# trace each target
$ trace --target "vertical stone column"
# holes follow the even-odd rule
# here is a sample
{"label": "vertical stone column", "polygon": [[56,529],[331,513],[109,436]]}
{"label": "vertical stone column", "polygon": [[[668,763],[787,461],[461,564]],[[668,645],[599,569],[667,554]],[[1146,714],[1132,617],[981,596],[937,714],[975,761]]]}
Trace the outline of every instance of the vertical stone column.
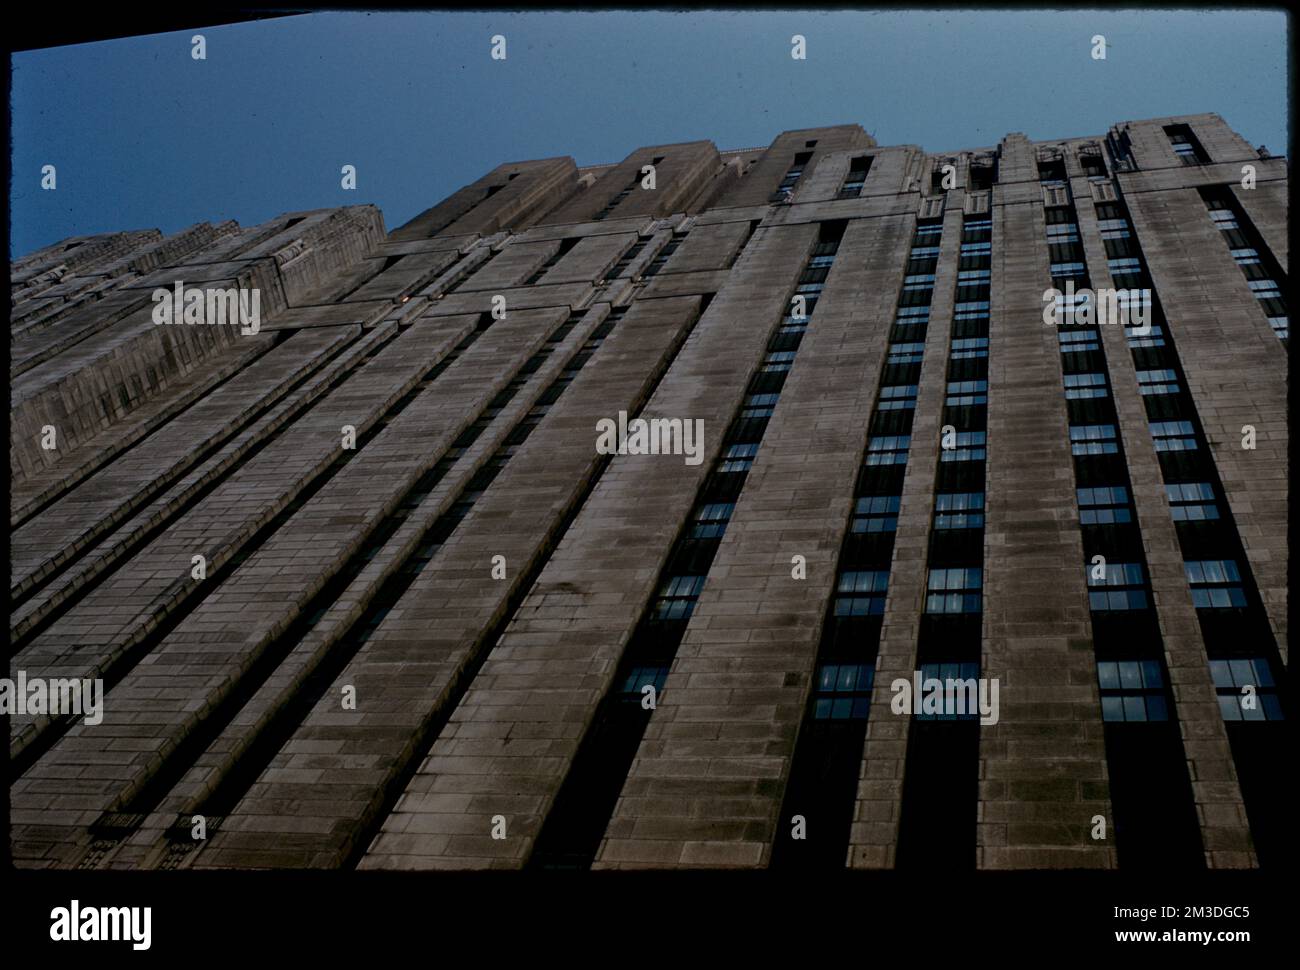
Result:
{"label": "vertical stone column", "polygon": [[[1083,551],[1076,512],[1072,460],[1055,329],[1042,323],[1042,292],[1051,284],[1042,205],[1036,200],[1006,202],[1001,185],[996,190],[993,225],[984,579],[982,676],[1000,682],[1000,721],[981,728],[978,845],[978,867],[985,869],[1085,867],[1114,867],[1115,855],[1108,843],[1090,839],[1091,817],[1110,814],[1103,731],[1090,628]],[[1032,164],[1031,146],[1022,137],[1006,139],[1004,155],[1017,154]]]}
{"label": "vertical stone column", "polygon": [[[1192,188],[1126,195],[1135,235],[1140,242],[1199,416],[1281,655],[1287,658],[1287,409],[1287,354],[1272,332],[1239,267],[1234,263],[1199,194]],[[1255,428],[1255,449],[1242,448],[1243,427]]]}

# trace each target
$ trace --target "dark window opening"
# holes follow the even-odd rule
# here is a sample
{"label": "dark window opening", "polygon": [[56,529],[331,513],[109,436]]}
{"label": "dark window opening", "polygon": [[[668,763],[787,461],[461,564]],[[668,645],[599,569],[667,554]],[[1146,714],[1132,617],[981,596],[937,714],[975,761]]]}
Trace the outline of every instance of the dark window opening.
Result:
{"label": "dark window opening", "polygon": [[1177,124],[1163,127],[1165,132],[1175,153],[1181,160],[1184,165],[1202,165],[1210,163],[1210,159],[1188,125],[1184,124]]}
{"label": "dark window opening", "polygon": [[1067,175],[1064,160],[1059,158],[1048,160],[1040,160],[1037,165],[1040,182],[1047,187],[1064,188],[1067,183]]}
{"label": "dark window opening", "polygon": [[1091,179],[1103,179],[1107,177],[1107,172],[1104,159],[1100,152],[1081,152],[1078,158],[1085,175]]}
{"label": "dark window opening", "polygon": [[837,195],[837,199],[853,198],[860,196],[872,162],[872,156],[859,156],[851,160],[849,170]]}

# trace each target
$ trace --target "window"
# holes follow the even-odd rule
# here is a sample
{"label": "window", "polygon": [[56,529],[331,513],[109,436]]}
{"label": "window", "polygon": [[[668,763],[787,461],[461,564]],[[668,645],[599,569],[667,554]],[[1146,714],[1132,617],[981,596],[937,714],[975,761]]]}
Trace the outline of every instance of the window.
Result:
{"label": "window", "polygon": [[1146,288],[1125,288],[1117,290],[1115,294],[1116,312],[1116,318],[1128,325],[1139,326],[1142,319],[1151,320],[1152,295],[1151,290]]}
{"label": "window", "polygon": [[1212,220],[1220,231],[1240,228],[1234,212],[1226,208],[1210,209],[1210,215]]}
{"label": "window", "polygon": [[817,720],[865,720],[868,715],[874,676],[874,666],[866,664],[823,664],[818,667],[812,702],[812,719]]}
{"label": "window", "polygon": [[665,665],[632,667],[622,685],[621,692],[626,700],[639,703],[643,695],[643,689],[647,686],[653,686],[657,697],[662,690],[669,672],[669,667]]}
{"label": "window", "polygon": [[833,607],[834,615],[838,617],[876,615],[883,614],[888,580],[888,570],[874,571],[846,571],[839,575]]}
{"label": "window", "polygon": [[930,569],[928,577],[927,588],[926,612],[933,614],[972,613],[980,612],[981,606],[982,571],[979,567]]}
{"label": "window", "polygon": [[1080,278],[1086,275],[1086,268],[1083,262],[1071,261],[1069,262],[1058,262],[1050,264],[1050,274],[1054,277]]}
{"label": "window", "polygon": [[[989,320],[988,316],[960,317],[954,316],[952,327],[952,337],[956,339],[980,338],[987,339],[989,332]],[[966,356],[973,356],[980,357],[987,356],[986,352]],[[987,347],[987,343],[981,346]]]}
{"label": "window", "polygon": [[886,364],[907,364],[921,362],[924,350],[924,343],[897,343],[889,345]]}
{"label": "window", "polygon": [[1078,353],[1096,351],[1100,349],[1097,330],[1089,328],[1077,330],[1059,330],[1057,335],[1061,353]]}
{"label": "window", "polygon": [[916,274],[904,278],[903,287],[904,291],[914,291],[928,289],[932,289],[935,281],[935,274]]}
{"label": "window", "polygon": [[941,460],[943,462],[957,462],[977,460],[984,460],[986,456],[984,445],[987,434],[983,431],[973,431],[955,433],[955,447],[942,449]]}
{"label": "window", "polygon": [[1080,242],[1077,224],[1073,223],[1047,225],[1047,240],[1050,245],[1057,245]]}
{"label": "window", "polygon": [[869,466],[874,465],[881,465],[906,464],[908,450],[910,446],[910,435],[900,435],[896,436],[879,436],[873,437],[869,440],[865,464]]}
{"label": "window", "polygon": [[1271,279],[1260,279],[1256,280],[1248,280],[1248,285],[1253,292],[1256,298],[1261,300],[1271,298],[1277,299],[1281,298],[1281,292],[1277,283]]}
{"label": "window", "polygon": [[1145,328],[1133,326],[1125,326],[1124,330],[1126,338],[1131,349],[1140,348],[1165,346],[1165,342],[1162,327],[1155,325],[1151,325]]}
{"label": "window", "polygon": [[987,319],[990,311],[990,302],[985,300],[971,301],[957,302],[954,306],[954,320],[977,319]]}
{"label": "window", "polygon": [[777,332],[778,336],[802,335],[807,332],[811,313],[814,308],[815,301],[810,301],[807,310],[807,315],[797,321],[791,316],[784,318]]}
{"label": "window", "polygon": [[1076,456],[1114,454],[1118,451],[1115,425],[1072,425],[1069,429],[1072,454]]}
{"label": "window", "polygon": [[983,380],[949,382],[947,386],[947,397],[944,403],[948,406],[964,406],[981,405],[987,403],[987,381]]}
{"label": "window", "polygon": [[1167,421],[1165,422],[1151,422],[1150,427],[1157,452],[1194,450],[1198,447],[1191,421]]}
{"label": "window", "polygon": [[1167,496],[1170,503],[1173,521],[1194,521],[1215,520],[1219,518],[1213,486],[1209,483],[1182,483],[1165,485]]}
{"label": "window", "polygon": [[835,253],[829,254],[819,254],[811,257],[808,264],[808,268],[828,268],[833,264],[835,257]]}
{"label": "window", "polygon": [[1284,342],[1288,340],[1289,330],[1285,304],[1279,283],[1273,277],[1278,269],[1266,262],[1258,247],[1260,244],[1249,224],[1242,226],[1234,202],[1227,188],[1201,188],[1201,192],[1215,225],[1225,233],[1231,256],[1242,269],[1252,293],[1259,301],[1273,331]]}
{"label": "window", "polygon": [[937,242],[942,233],[943,228],[941,220],[927,223],[918,223],[915,234],[915,242]]}
{"label": "window", "polygon": [[1184,562],[1186,575],[1191,588],[1193,604],[1197,609],[1242,608],[1247,605],[1237,566],[1234,560],[1201,560]]}
{"label": "window", "polygon": [[897,526],[897,515],[902,497],[894,494],[858,497],[854,510],[851,525],[851,532],[859,534],[863,533],[894,532]]}
{"label": "window", "polygon": [[[1106,266],[1110,271],[1110,276],[1115,277],[1115,282],[1122,286],[1127,286],[1129,282],[1136,283],[1141,273],[1141,261],[1131,256],[1126,256],[1121,259],[1106,259]],[[1132,277],[1131,282],[1127,277]]]}
{"label": "window", "polygon": [[757,443],[742,443],[729,446],[724,452],[718,471],[724,473],[730,473],[749,470],[759,447]]}
{"label": "window", "polygon": [[860,195],[871,165],[872,156],[859,156],[851,160],[848,173],[837,195],[839,199],[858,197]]}
{"label": "window", "polygon": [[1098,150],[1085,153],[1080,152],[1079,159],[1080,164],[1090,181],[1104,181],[1107,177],[1105,163]]}
{"label": "window", "polygon": [[1175,154],[1182,160],[1183,165],[1196,165],[1207,164],[1210,160],[1187,124],[1178,124],[1163,127]]}
{"label": "window", "polygon": [[1137,370],[1137,375],[1140,393],[1144,395],[1165,395],[1179,393],[1180,389],[1175,371],[1169,369],[1158,369],[1154,370]]}
{"label": "window", "polygon": [[972,493],[941,493],[936,495],[934,529],[957,529],[982,528],[984,524],[984,492],[974,492]]}
{"label": "window", "polygon": [[1090,609],[1097,612],[1147,609],[1148,601],[1144,586],[1143,569],[1140,563],[1107,563],[1103,565],[1089,565],[1085,567],[1089,592]]}
{"label": "window", "polygon": [[988,269],[970,269],[968,270],[960,270],[958,274],[957,281],[959,286],[965,286],[988,285],[990,281],[990,275],[991,271]]}
{"label": "window", "polygon": [[661,588],[653,604],[652,614],[655,619],[665,620],[686,619],[691,615],[693,608],[706,579],[704,575],[677,575],[668,577]]}
{"label": "window", "polygon": [[788,201],[787,196],[793,189],[801,177],[807,164],[812,158],[813,152],[802,152],[795,155],[793,163],[774,192],[771,201]]}
{"label": "window", "polygon": [[1092,295],[1088,290],[1074,293],[1059,293],[1053,297],[1053,319],[1059,325],[1068,326],[1074,324],[1086,323],[1086,315],[1092,311]]}
{"label": "window", "polygon": [[943,687],[941,711],[937,713],[929,713],[919,710],[913,716],[918,720],[930,721],[937,720],[971,720],[979,717],[979,664],[972,662],[962,663],[929,663],[921,665],[922,691],[926,691],[925,681],[937,680]]}
{"label": "window", "polygon": [[1076,490],[1081,525],[1118,524],[1131,522],[1131,513],[1127,489],[1122,486],[1105,486],[1103,487],[1081,488]]}
{"label": "window", "polygon": [[877,405],[878,410],[894,410],[915,409],[918,385],[898,385],[882,387]]}
{"label": "window", "polygon": [[770,417],[773,413],[774,407],[779,399],[779,394],[768,393],[764,394],[750,394],[746,397],[741,415],[741,419]]}
{"label": "window", "polygon": [[775,351],[766,354],[761,369],[763,373],[789,372],[796,355],[794,351]]}
{"label": "window", "polygon": [[919,306],[899,307],[896,313],[896,324],[901,325],[911,325],[917,323],[928,323],[931,307],[927,306]]}
{"label": "window", "polygon": [[832,254],[836,253],[847,224],[847,220],[817,222],[819,228],[818,241],[815,245],[813,250],[815,254]]}
{"label": "window", "polygon": [[1080,399],[1103,398],[1108,396],[1108,392],[1106,376],[1101,373],[1064,374],[1065,394],[1066,399]]}
{"label": "window", "polygon": [[1130,661],[1099,661],[1097,665],[1103,720],[1113,722],[1168,721],[1168,710],[1160,661],[1154,660],[1134,660]]}
{"label": "window", "polygon": [[894,329],[890,335],[895,342],[902,343],[912,343],[919,342],[925,337],[925,331],[928,321],[915,319],[896,320]]}
{"label": "window", "polygon": [[1131,233],[1127,220],[1123,218],[1113,218],[1109,219],[1099,219],[1098,226],[1102,240],[1108,240],[1127,239],[1131,237]]}
{"label": "window", "polygon": [[1275,721],[1285,719],[1268,661],[1263,658],[1225,660],[1212,658],[1209,662],[1212,679],[1215,685],[1221,711],[1225,720],[1235,721],[1262,720]]}
{"label": "window", "polygon": [[910,252],[909,259],[911,261],[927,259],[937,259],[940,253],[940,247],[936,245],[932,246],[913,246]]}
{"label": "window", "polygon": [[955,360],[962,359],[987,358],[988,354],[988,338],[980,337],[976,338],[969,338],[953,339],[951,359]]}
{"label": "window", "polygon": [[972,191],[989,190],[996,179],[996,161],[991,164],[978,162],[972,158],[968,175],[969,186]]}
{"label": "window", "polygon": [[735,503],[706,503],[695,508],[688,537],[694,539],[720,538],[725,532],[727,524],[735,508]]}

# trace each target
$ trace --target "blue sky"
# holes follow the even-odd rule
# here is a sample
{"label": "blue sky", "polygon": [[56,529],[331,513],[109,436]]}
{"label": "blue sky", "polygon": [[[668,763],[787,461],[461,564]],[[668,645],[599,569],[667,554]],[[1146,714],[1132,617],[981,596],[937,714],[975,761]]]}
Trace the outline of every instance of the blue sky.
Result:
{"label": "blue sky", "polygon": [[[615,162],[642,145],[709,138],[721,149],[766,146],[781,130],[857,122],[884,144],[919,144],[930,152],[992,145],[1012,130],[1036,139],[1102,134],[1118,120],[1216,111],[1249,141],[1283,155],[1287,146],[1287,18],[1281,11],[964,11],[598,11],[371,13],[332,12],[206,29],[207,60],[190,58],[190,30],[17,54],[12,57],[11,250],[16,256],[71,235],[154,227],[170,233],[197,222],[234,219],[247,226],[288,211],[357,203],[376,203],[391,230],[503,161],[570,155],[581,165]],[[339,186],[343,164],[357,166],[357,191]],[[40,189],[41,167],[57,166],[57,190]],[[790,37],[807,37],[807,60],[790,58]],[[504,62],[488,56],[494,34],[508,38]],[[1092,35],[1107,37],[1107,60],[1090,58]]]}

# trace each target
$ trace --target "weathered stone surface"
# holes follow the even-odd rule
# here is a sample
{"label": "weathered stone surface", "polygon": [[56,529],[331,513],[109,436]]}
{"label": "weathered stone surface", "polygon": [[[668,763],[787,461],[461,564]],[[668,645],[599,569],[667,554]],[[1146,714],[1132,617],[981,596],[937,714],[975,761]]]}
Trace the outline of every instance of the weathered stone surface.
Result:
{"label": "weathered stone surface", "polygon": [[[30,678],[104,678],[103,721],[35,712],[12,717],[12,856],[20,867],[514,869],[528,864],[613,681],[753,376],[776,363],[769,346],[824,223],[844,221],[839,250],[692,613],[611,815],[588,819],[598,868],[760,868],[769,866],[809,717],[823,628],[863,457],[889,370],[891,330],[917,219],[942,219],[943,229],[912,414],[864,744],[848,753],[847,835],[835,866],[896,867],[916,724],[891,712],[889,684],[918,668],[934,527],[964,214],[992,218],[980,673],[1000,680],[1001,716],[969,751],[970,834],[934,833],[966,868],[1125,868],[1123,845],[1089,836],[1093,816],[1110,817],[1120,795],[1098,684],[1096,619],[1090,611],[1061,349],[1040,315],[1052,272],[1044,207],[1072,201],[1093,286],[1112,282],[1096,203],[1124,203],[1153,281],[1205,456],[1222,486],[1219,527],[1234,539],[1261,657],[1287,656],[1287,355],[1197,190],[1224,186],[1284,274],[1288,266],[1286,160],[1263,158],[1213,113],[1117,123],[1107,134],[1039,143],[1013,132],[992,146],[934,155],[911,145],[879,146],[858,124],[783,132],[767,147],[720,152],[707,140],[637,148],[619,162],[578,169],[569,157],[505,163],[390,233],[372,205],[286,213],[255,227],[202,223],[167,237],[152,229],[67,239],[11,263],[11,669]],[[1268,793],[1223,714],[1207,663],[1224,652],[1194,604],[1183,560],[1203,554],[1172,517],[1137,353],[1118,326],[1100,328],[1107,373],[1177,726],[1162,756],[1186,771],[1205,864],[1216,869],[1267,865]],[[258,289],[263,317],[255,337],[232,327],[155,325],[151,291],[184,284]],[[597,453],[597,421],[635,413],[705,422],[703,457]],[[210,838],[199,846],[177,835],[177,817],[212,812]],[[1166,128],[1189,125],[1206,157],[1185,165]],[[1040,165],[1058,162],[1061,184],[1044,184]],[[791,577],[793,555],[806,556],[807,579]],[[867,158],[861,190],[844,188]],[[935,182],[951,163],[955,189]]]}

